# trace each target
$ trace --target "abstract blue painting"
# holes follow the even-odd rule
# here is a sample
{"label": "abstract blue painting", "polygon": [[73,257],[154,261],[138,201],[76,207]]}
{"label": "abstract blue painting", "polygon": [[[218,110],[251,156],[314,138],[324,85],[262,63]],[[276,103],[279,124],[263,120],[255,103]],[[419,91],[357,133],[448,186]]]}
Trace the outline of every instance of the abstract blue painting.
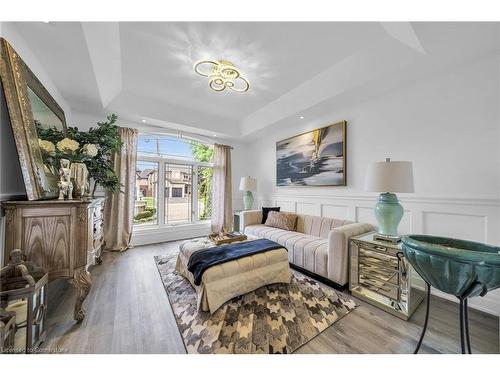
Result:
{"label": "abstract blue painting", "polygon": [[345,157],[346,145],[346,120],[338,123],[304,133],[281,141],[276,143],[276,156],[277,160],[276,171],[276,186],[346,186],[346,161]]}

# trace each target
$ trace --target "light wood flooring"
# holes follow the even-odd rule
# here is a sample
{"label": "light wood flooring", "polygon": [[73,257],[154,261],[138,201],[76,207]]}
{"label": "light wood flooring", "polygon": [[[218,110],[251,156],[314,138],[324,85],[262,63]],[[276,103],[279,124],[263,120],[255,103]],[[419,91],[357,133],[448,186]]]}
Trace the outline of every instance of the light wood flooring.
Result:
{"label": "light wood flooring", "polygon": [[[92,268],[93,287],[85,303],[87,315],[83,323],[77,324],[72,318],[73,308],[76,292],[65,280],[57,280],[49,286],[49,327],[47,339],[42,347],[49,350],[57,347],[68,353],[185,353],[183,342],[152,256],[176,252],[179,242],[169,242],[160,244],[137,247],[122,253],[104,253],[102,264]],[[421,305],[410,321],[406,322],[362,301],[359,307],[299,349],[295,353],[411,353],[419,337],[425,314],[425,305]],[[420,353],[459,353],[458,305],[434,296],[431,301],[431,313],[428,329]],[[470,311],[470,326],[473,353],[499,353],[499,318],[476,311]]]}

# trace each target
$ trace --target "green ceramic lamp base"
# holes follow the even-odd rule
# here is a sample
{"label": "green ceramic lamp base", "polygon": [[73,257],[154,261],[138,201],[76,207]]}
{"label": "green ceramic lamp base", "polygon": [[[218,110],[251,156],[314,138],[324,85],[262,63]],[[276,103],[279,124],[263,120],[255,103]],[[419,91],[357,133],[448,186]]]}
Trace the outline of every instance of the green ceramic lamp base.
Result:
{"label": "green ceramic lamp base", "polygon": [[403,216],[404,211],[402,206],[398,200],[396,194],[390,193],[383,193],[379,195],[379,199],[375,207],[374,211],[378,224],[378,233],[383,237],[394,238],[398,238],[398,226]]}
{"label": "green ceramic lamp base", "polygon": [[244,209],[246,210],[250,210],[252,208],[253,204],[253,196],[251,191],[246,191],[246,192],[243,198],[244,205]]}

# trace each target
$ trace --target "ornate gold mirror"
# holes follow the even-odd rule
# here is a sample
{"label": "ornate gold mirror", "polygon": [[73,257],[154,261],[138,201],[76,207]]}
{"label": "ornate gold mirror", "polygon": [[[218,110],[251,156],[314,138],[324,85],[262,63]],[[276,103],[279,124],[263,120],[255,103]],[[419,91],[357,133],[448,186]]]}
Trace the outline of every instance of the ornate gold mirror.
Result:
{"label": "ornate gold mirror", "polygon": [[50,162],[51,158],[44,154],[47,150],[42,150],[39,143],[38,130],[54,127],[65,132],[67,130],[64,112],[50,94],[8,42],[0,37],[0,76],[19,158],[27,194],[29,200],[56,198],[58,194],[58,174],[57,167]]}

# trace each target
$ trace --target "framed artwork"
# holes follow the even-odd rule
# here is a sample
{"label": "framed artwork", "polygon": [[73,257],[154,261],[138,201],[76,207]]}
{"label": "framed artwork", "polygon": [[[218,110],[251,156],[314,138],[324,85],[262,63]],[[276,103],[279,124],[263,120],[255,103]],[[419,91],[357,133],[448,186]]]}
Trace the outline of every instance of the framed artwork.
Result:
{"label": "framed artwork", "polygon": [[337,123],[288,138],[276,143],[276,186],[346,186],[346,120]]}
{"label": "framed artwork", "polygon": [[58,198],[58,186],[59,176],[55,166],[43,160],[43,151],[40,146],[38,134],[40,130],[54,127],[59,130],[66,132],[67,128],[64,112],[47,90],[8,42],[0,37],[0,67],[1,89],[3,89],[16,146],[28,199],[30,200]]}

